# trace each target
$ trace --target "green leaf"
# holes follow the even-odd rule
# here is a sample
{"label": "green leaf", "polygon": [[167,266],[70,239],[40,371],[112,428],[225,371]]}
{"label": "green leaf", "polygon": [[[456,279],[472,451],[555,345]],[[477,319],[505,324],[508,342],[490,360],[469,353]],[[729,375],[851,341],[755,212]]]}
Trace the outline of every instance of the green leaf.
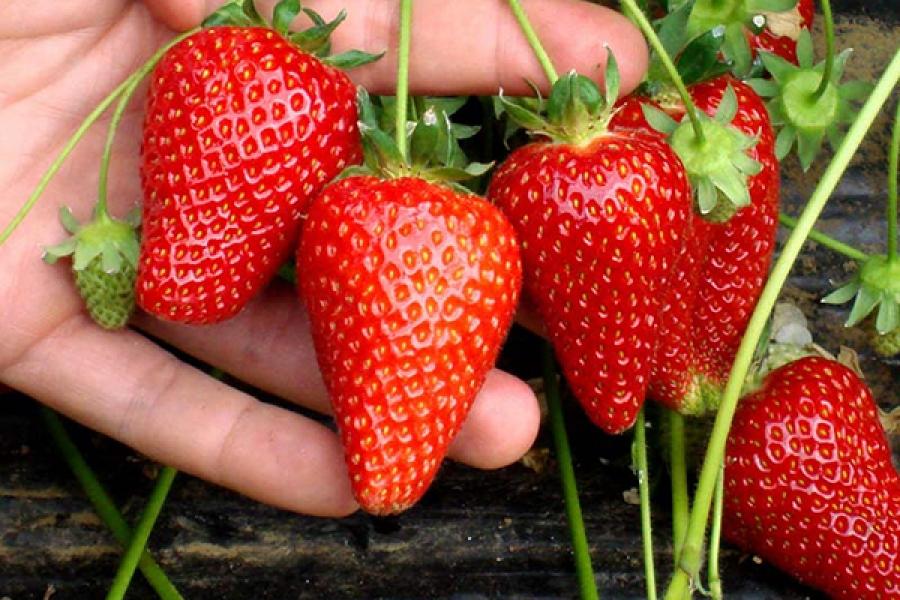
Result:
{"label": "green leaf", "polygon": [[471,162],[465,167],[465,171],[474,177],[477,177],[485,174],[493,168],[494,162],[488,163]]}
{"label": "green leaf", "polygon": [[676,67],[685,84],[687,85],[707,79],[710,71],[719,64],[719,54],[724,41],[724,28],[718,27],[692,40],[678,56],[675,62]]}
{"label": "green leaf", "polygon": [[339,69],[346,70],[372,63],[378,60],[384,56],[384,52],[373,54],[358,50],[351,50],[340,54],[323,57],[322,62]]}
{"label": "green leaf", "polygon": [[828,141],[830,147],[835,153],[843,140],[844,134],[839,127],[832,125],[826,129],[826,134]]}
{"label": "green leaf", "polygon": [[882,294],[879,310],[877,314],[875,326],[878,333],[883,335],[888,333],[900,326],[900,314],[898,314],[898,306],[896,302],[889,291],[885,290]]}
{"label": "green leaf", "polygon": [[848,101],[863,101],[868,97],[874,87],[871,82],[863,81],[849,81],[839,86],[839,93],[842,98]]}
{"label": "green leaf", "polygon": [[564,75],[554,84],[548,97],[546,110],[548,119],[551,123],[558,124],[562,123],[566,117],[568,111],[573,102],[574,93],[573,86],[573,79],[578,75],[573,71]]}
{"label": "green leaf", "polygon": [[794,8],[797,4],[797,0],[747,0],[746,5],[746,10],[751,13],[772,12],[785,12]]}
{"label": "green leaf", "polygon": [[481,126],[466,125],[454,123],[452,125],[452,134],[455,139],[460,140],[468,139],[474,136],[481,130]]}
{"label": "green leaf", "polygon": [[301,7],[300,0],[281,0],[274,6],[272,26],[275,30],[285,36],[288,34],[290,26],[296,18],[301,13]]}
{"label": "green leaf", "polygon": [[852,49],[849,48],[844,50],[834,57],[833,68],[831,76],[831,82],[837,85],[843,76],[847,61],[852,53]]}
{"label": "green leaf", "polygon": [[786,78],[790,76],[792,72],[797,69],[794,65],[777,55],[764,51],[760,51],[759,56],[765,68],[778,83],[783,83]]}
{"label": "green leaf", "polygon": [[740,208],[750,204],[750,198],[745,178],[740,175],[736,168],[732,167],[728,167],[714,172],[709,175],[710,180],[716,188],[722,192],[735,207]]}
{"label": "green leaf", "polygon": [[428,108],[415,125],[410,142],[410,155],[412,164],[426,164],[435,154],[440,137],[439,126],[439,115],[437,110],[433,106]]}
{"label": "green leaf", "polygon": [[812,67],[814,63],[814,54],[812,37],[808,29],[802,28],[798,37],[796,49],[799,66],[802,68],[807,69]]}
{"label": "green leaf", "polygon": [[838,288],[822,298],[821,302],[827,304],[835,304],[833,305],[843,304],[854,298],[861,285],[858,280],[854,280]]}
{"label": "green leaf", "polygon": [[739,77],[745,76],[750,70],[752,62],[752,56],[748,41],[744,33],[744,28],[742,24],[738,23],[733,23],[726,27],[723,49],[724,53],[732,62],[732,71]]}
{"label": "green leaf", "polygon": [[378,162],[378,166],[406,164],[406,161],[393,138],[383,131],[378,128],[373,128],[363,123],[360,123],[360,131],[367,156],[372,155]]}
{"label": "green leaf", "polygon": [[442,111],[448,116],[452,116],[464,106],[468,100],[468,96],[461,96],[457,97],[429,97],[425,99],[426,106],[434,106]]}
{"label": "green leaf", "polygon": [[799,133],[797,137],[798,144],[798,157],[801,163],[801,167],[805,172],[809,169],[820,149],[825,135],[823,131],[808,133]]}
{"label": "green leaf", "polygon": [[698,204],[701,214],[705,215],[711,212],[716,206],[718,202],[718,192],[710,179],[706,177],[701,177],[697,183],[696,187],[697,191]]}
{"label": "green leaf", "polygon": [[797,137],[797,133],[793,126],[788,125],[782,128],[779,132],[776,139],[775,148],[776,156],[779,160],[783,160],[790,152]]}
{"label": "green leaf", "polygon": [[687,23],[693,6],[693,2],[685,2],[656,23],[657,33],[660,40],[664,48],[669,56],[676,56],[680,50],[684,47],[687,37]]}
{"label": "green leaf", "polygon": [[662,133],[669,135],[680,125],[670,116],[661,110],[649,104],[642,103],[641,107],[644,117],[653,129]]}
{"label": "green leaf", "polygon": [[[579,93],[579,97],[588,107],[590,114],[596,114],[604,106],[610,106],[614,105],[618,97],[620,86],[620,74],[616,59],[611,49],[607,45],[607,62],[604,77],[605,94],[601,96],[594,82],[586,77],[582,77],[587,83],[581,82]],[[600,102],[594,103],[594,95],[595,91]],[[605,97],[605,104],[601,101]]]}
{"label": "green leaf", "polygon": [[499,98],[510,120],[527,129],[533,131],[543,130],[547,125],[546,120],[529,106],[523,104],[521,100],[510,100],[501,95]]}
{"label": "green leaf", "polygon": [[715,120],[723,124],[730,124],[737,114],[738,104],[736,94],[729,82],[726,87],[719,105],[716,111]]}
{"label": "green leaf", "polygon": [[369,94],[365,88],[357,86],[357,101],[358,119],[361,127],[364,125],[370,128],[378,128],[379,121],[376,109]]}
{"label": "green leaf", "polygon": [[880,292],[871,289],[865,285],[861,285],[858,291],[857,295],[846,324],[848,326],[854,326],[869,315],[881,298]]}

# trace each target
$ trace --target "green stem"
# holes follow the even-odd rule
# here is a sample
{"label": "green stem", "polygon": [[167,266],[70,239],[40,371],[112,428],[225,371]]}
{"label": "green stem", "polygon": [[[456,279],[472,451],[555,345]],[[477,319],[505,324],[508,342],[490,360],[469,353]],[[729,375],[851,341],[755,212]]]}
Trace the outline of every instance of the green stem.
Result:
{"label": "green stem", "polygon": [[825,34],[826,50],[826,58],[822,78],[818,87],[812,94],[813,101],[818,101],[822,96],[830,83],[835,55],[835,39],[833,18],[830,4],[830,0],[820,0],[823,16]]}
{"label": "green stem", "polygon": [[402,157],[408,161],[407,136],[406,128],[407,120],[408,86],[411,28],[412,0],[400,0],[400,23],[396,91],[395,137],[396,143]]}
{"label": "green stem", "polygon": [[558,74],[549,56],[543,47],[523,8],[518,0],[509,0],[510,7],[520,27],[542,68],[550,84],[553,85],[558,79]]}
{"label": "green stem", "polygon": [[651,24],[637,5],[634,0],[621,0],[621,5],[627,8],[633,15],[634,21],[641,30],[652,48],[656,52],[680,97],[693,127],[697,144],[702,144],[706,141],[697,109],[676,68]]}
{"label": "green stem", "polygon": [[571,536],[577,576],[582,600],[599,600],[599,595],[596,586],[577,488],[575,476],[561,404],[552,347],[545,343],[543,365],[543,376],[553,439],[559,467],[567,517]]}
{"label": "green stem", "polygon": [[670,457],[673,529],[673,557],[676,564],[679,559],[687,528],[689,516],[689,501],[685,446],[684,417],[676,411],[668,411],[670,434]]}
{"label": "green stem", "polygon": [[635,450],[634,455],[638,481],[640,500],[640,511],[644,568],[645,574],[647,600],[657,600],[657,595],[653,546],[649,488],[649,471],[647,455],[645,420],[643,408],[638,414],[634,427],[634,444]]}
{"label": "green stem", "polygon": [[895,113],[894,125],[889,154],[888,174],[887,233],[887,255],[889,263],[898,260],[898,155],[900,155],[900,102],[898,102]]}
{"label": "green stem", "polygon": [[[50,434],[60,453],[92,503],[96,512],[109,528],[118,542],[124,546],[132,538],[132,532],[111,498],[71,439],[58,415],[49,408],[41,407],[41,415]],[[162,600],[182,600],[182,597],[163,571],[146,550],[141,554],[138,566],[144,576]]]}
{"label": "green stem", "polygon": [[98,199],[95,211],[95,216],[101,218],[109,218],[107,198],[108,194],[108,177],[113,145],[116,133],[132,96],[143,77],[139,73],[134,74],[127,80],[127,84],[119,100],[110,122],[106,140],[102,154],[99,172]]}
{"label": "green stem", "polygon": [[91,126],[96,122],[115,100],[127,90],[133,80],[139,73],[146,74],[153,68],[170,48],[185,38],[195,33],[200,29],[193,29],[178,36],[161,48],[141,67],[118,86],[86,117],[66,143],[60,153],[44,174],[36,187],[10,223],[0,234],[0,246],[6,241],[25,218],[46,189],[50,182]]}
{"label": "green stem", "polygon": [[127,591],[140,559],[145,550],[147,542],[173,482],[177,472],[173,467],[164,466],[160,472],[146,507],[137,525],[106,598],[110,600],[122,600]]}
{"label": "green stem", "polygon": [[[818,243],[827,248],[856,261],[863,262],[869,258],[867,254],[849,245],[835,239],[817,230],[814,229],[810,231],[808,238]],[[782,224],[791,229],[795,229],[797,225],[797,219],[781,212],[779,215],[779,220]]]}
{"label": "green stem", "polygon": [[723,514],[724,494],[724,471],[721,467],[716,482],[712,522],[709,543],[708,583],[710,596],[714,600],[722,600],[723,596],[720,574],[719,561],[719,553],[721,538],[721,523]]}
{"label": "green stem", "polygon": [[878,112],[890,96],[900,77],[900,50],[898,50],[873,90],[821,178],[798,220],[797,226],[786,242],[767,282],[749,322],[726,385],[707,449],[691,513],[687,534],[678,567],[670,583],[666,596],[667,600],[679,600],[699,574],[702,558],[702,543],[718,472],[722,463],[726,441],[741,389],[752,361],[755,349],[780,292],[810,231]]}

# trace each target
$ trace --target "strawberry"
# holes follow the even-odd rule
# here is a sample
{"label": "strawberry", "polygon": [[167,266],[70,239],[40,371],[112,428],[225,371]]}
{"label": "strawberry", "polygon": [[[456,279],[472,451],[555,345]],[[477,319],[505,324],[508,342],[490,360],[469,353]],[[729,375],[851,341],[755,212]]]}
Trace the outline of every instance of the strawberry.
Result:
{"label": "strawberry", "polygon": [[592,81],[572,73],[558,80],[548,100],[546,121],[524,111],[524,106],[506,101],[510,116],[546,136],[514,151],[495,172],[487,196],[508,215],[521,241],[525,274],[524,291],[542,320],[569,385],[591,420],[608,433],[620,433],[632,425],[643,403],[649,379],[651,359],[656,340],[662,292],[670,282],[673,258],[680,253],[690,209],[690,189],[679,159],[657,134],[633,130],[617,130],[606,126],[617,91],[615,61],[610,58],[605,99]]}
{"label": "strawberry", "polygon": [[763,13],[765,24],[762,30],[758,34],[748,33],[748,39],[751,47],[754,51],[763,50],[777,55],[794,64],[798,64],[797,57],[797,43],[801,30],[810,30],[814,19],[814,5],[813,0],[799,0],[793,8],[786,11]]}
{"label": "strawberry", "polygon": [[312,198],[345,167],[360,162],[362,149],[356,122],[355,89],[347,75],[291,43],[311,37],[286,32],[292,17],[276,10],[280,31],[258,26],[214,26],[192,35],[171,48],[152,72],[143,134],[141,175],[144,195],[142,243],[137,282],[137,300],[141,308],[161,318],[193,324],[213,323],[233,316],[268,283],[291,252],[298,236],[301,216]]}
{"label": "strawberry", "polygon": [[136,231],[139,218],[136,212],[124,220],[110,218],[104,201],[97,204],[92,221],[84,225],[78,223],[68,208],[64,207],[60,210],[60,220],[72,237],[59,244],[45,249],[44,261],[52,265],[65,256],[72,256],[72,271],[76,286],[92,319],[104,329],[119,329],[126,326],[134,310],[135,305],[134,286],[138,253],[138,241]]}
{"label": "strawberry", "polygon": [[772,371],[757,391],[740,400],[726,448],[723,535],[730,541],[838,600],[883,600],[900,597],[900,478],[892,465],[890,452],[872,395],[860,377],[839,362],[810,356]]}
{"label": "strawberry", "polygon": [[501,213],[483,199],[414,177],[384,180],[367,176],[353,176],[329,186],[311,206],[297,255],[297,272],[302,298],[309,312],[317,355],[342,437],[354,492],[362,508],[377,515],[399,512],[414,504],[429,486],[497,355],[515,310],[522,273],[515,234]]}
{"label": "strawberry", "polygon": [[[688,87],[697,108],[710,115],[715,114],[729,86],[735,91],[737,109],[731,125],[759,141],[749,149],[749,156],[761,165],[760,171],[746,180],[751,203],[723,222],[714,214],[705,216],[693,212],[690,232],[681,255],[676,262],[676,274],[663,293],[663,310],[659,323],[659,343],[655,356],[649,394],[654,399],[677,411],[687,414],[700,414],[716,407],[745,328],[765,281],[775,245],[780,188],[779,169],[774,153],[774,136],[762,100],[748,85],[729,77],[722,77]],[[641,107],[648,100],[633,96],[621,102],[613,125],[649,128]],[[671,101],[662,108],[679,120],[684,116],[684,107]]]}

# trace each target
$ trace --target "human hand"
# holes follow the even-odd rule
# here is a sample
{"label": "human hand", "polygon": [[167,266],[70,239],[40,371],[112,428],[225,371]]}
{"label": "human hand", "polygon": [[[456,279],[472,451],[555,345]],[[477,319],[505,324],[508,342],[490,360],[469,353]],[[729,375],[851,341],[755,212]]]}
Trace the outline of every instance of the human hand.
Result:
{"label": "human hand", "polygon": [[[355,510],[338,437],[320,423],[265,403],[217,381],[173,356],[144,334],[160,339],[261,389],[311,409],[328,412],[328,398],[317,368],[306,318],[292,288],[277,281],[236,318],[216,326],[186,327],[136,314],[134,329],[108,333],[87,318],[64,263],[50,267],[40,261],[41,249],[64,238],[56,213],[65,204],[83,221],[96,199],[96,176],[105,133],[104,120],[87,134],[24,223],[0,249],[0,380],[76,420],[125,443],[152,458],[270,504],[295,511],[319,515],[343,515]],[[192,27],[214,8],[199,0],[81,1],[65,2],[13,2],[0,26],[0,182],[0,226],[8,223],[61,147],[87,113],[176,30]],[[413,93],[446,94],[495,93],[500,85],[510,94],[529,92],[525,79],[545,83],[538,65],[502,0],[420,0],[416,7],[413,36],[410,86]],[[624,92],[637,85],[648,60],[643,40],[623,17],[607,9],[574,0],[532,0],[525,5],[560,72],[574,68],[587,75],[601,74],[608,44],[620,62]],[[477,467],[494,468],[513,462],[530,447],[540,421],[534,395],[523,382],[497,370],[491,372],[451,450],[451,457]],[[331,19],[345,3],[350,16],[333,37],[336,53],[352,47],[375,52],[389,49],[383,60],[351,72],[352,79],[375,93],[392,93],[395,61],[396,2],[385,0],[308,0],[305,4]],[[137,173],[143,107],[136,101],[121,124],[110,172],[110,206],[114,215],[122,216],[141,198]]]}

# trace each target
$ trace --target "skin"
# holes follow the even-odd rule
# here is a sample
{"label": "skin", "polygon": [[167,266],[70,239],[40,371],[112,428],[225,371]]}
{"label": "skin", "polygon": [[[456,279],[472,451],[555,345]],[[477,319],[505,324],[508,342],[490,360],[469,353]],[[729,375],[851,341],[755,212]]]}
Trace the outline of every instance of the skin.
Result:
{"label": "skin", "polygon": [[[296,512],[335,517],[355,511],[338,437],[326,427],[300,415],[266,403],[215,380],[157,345],[158,339],[259,388],[307,408],[328,413],[328,399],[315,363],[306,317],[289,287],[276,283],[235,319],[216,326],[193,328],[163,322],[137,314],[133,329],[110,333],[95,327],[83,311],[66,264],[50,266],[40,261],[42,247],[64,239],[56,211],[67,204],[79,219],[87,219],[96,197],[96,177],[107,121],[100,121],[84,139],[29,216],[0,251],[0,383],[23,392],[83,424],[131,446],[144,455],[263,502]],[[93,107],[173,33],[194,26],[219,3],[194,0],[86,0],[66,2],[9,0],[0,31],[0,227],[9,222],[69,136]],[[496,93],[501,85],[507,94],[528,93],[526,79],[548,86],[503,0],[418,0],[415,9],[410,83],[412,94]],[[609,44],[623,71],[623,94],[635,86],[646,68],[647,54],[642,38],[623,17],[605,8],[573,0],[529,0],[524,5],[561,73],[572,68],[599,77]],[[539,425],[539,410],[531,390],[520,380],[496,370],[491,373],[451,451],[452,458],[486,470],[516,461],[532,444]],[[376,93],[390,93],[394,82],[397,3],[389,0],[309,0],[304,4],[330,18],[345,4],[352,10],[334,37],[334,51],[356,48],[389,52],[380,62],[351,72],[355,81]],[[110,203],[114,215],[122,215],[141,197],[137,166],[143,103],[136,99],[119,130],[110,173]],[[265,15],[272,2],[259,4]],[[573,31],[590,32],[575,39]]]}

